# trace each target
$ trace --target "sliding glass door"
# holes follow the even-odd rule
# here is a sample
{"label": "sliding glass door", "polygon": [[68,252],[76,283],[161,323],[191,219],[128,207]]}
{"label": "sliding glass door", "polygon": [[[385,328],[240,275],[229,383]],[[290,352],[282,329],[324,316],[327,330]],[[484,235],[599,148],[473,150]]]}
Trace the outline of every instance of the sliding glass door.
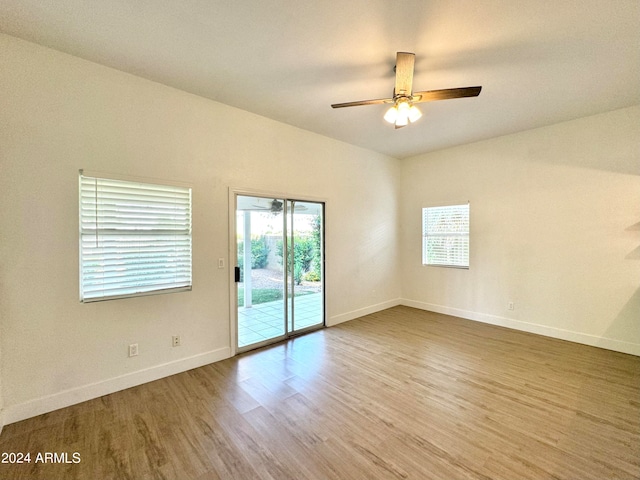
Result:
{"label": "sliding glass door", "polygon": [[237,350],[243,351],[278,341],[295,334],[322,327],[324,323],[324,284],[323,280],[324,250],[323,226],[324,222],[324,204],[317,202],[301,201],[291,199],[236,195],[236,233],[237,253],[236,257],[237,307]]}

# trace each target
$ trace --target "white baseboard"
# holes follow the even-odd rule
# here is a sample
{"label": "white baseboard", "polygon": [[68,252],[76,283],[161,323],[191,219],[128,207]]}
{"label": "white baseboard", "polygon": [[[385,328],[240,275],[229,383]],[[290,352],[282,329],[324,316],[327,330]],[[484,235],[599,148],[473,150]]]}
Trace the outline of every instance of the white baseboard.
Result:
{"label": "white baseboard", "polygon": [[541,335],[574,342],[638,356],[640,356],[640,344],[602,337],[523,321],[487,314],[407,299],[401,299],[400,304],[406,306],[476,321]]}
{"label": "white baseboard", "polygon": [[199,367],[225,359],[230,357],[230,347],[226,347],[159,365],[95,383],[67,390],[54,394],[38,398],[21,404],[13,405],[4,408],[0,425],[12,423],[109,394]]}
{"label": "white baseboard", "polygon": [[[5,408],[0,411],[0,433],[3,426],[42,414],[89,400],[222,360],[231,357],[231,350],[228,346],[219,349],[130,373],[125,375],[64,391]],[[640,356],[640,345],[633,343],[586,334],[482,313],[407,299],[394,299],[328,318],[327,326],[332,326],[370,314],[400,305],[406,306],[523,331],[634,355]]]}
{"label": "white baseboard", "polygon": [[[46,413],[142,384],[225,359],[231,357],[231,347],[225,347],[220,349],[141,370],[110,379],[71,389],[18,404],[5,407],[0,416],[0,427],[42,414]],[[332,326],[369,314],[400,305],[400,299],[395,299],[328,318],[327,325]]]}
{"label": "white baseboard", "polygon": [[327,322],[327,326],[334,326],[344,322],[393,307],[401,304],[401,299],[398,298],[352,311],[334,316],[329,318]]}

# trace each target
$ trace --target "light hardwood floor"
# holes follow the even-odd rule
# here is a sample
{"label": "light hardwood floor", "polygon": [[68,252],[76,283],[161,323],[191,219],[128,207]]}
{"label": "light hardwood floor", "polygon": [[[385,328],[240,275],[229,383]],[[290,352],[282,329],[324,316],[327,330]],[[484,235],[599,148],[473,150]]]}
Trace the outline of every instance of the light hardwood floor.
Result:
{"label": "light hardwood floor", "polygon": [[273,346],[8,426],[0,437],[0,452],[42,452],[79,452],[80,464],[0,465],[0,478],[57,479],[343,479],[623,479],[640,478],[640,358],[409,308],[397,307]]}

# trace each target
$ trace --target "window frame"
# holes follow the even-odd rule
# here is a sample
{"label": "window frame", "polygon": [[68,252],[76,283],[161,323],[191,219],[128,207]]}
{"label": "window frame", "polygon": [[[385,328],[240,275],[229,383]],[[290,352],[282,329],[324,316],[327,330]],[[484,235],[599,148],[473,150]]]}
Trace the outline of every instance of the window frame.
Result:
{"label": "window frame", "polygon": [[[193,250],[192,237],[193,199],[191,185],[175,182],[143,178],[123,177],[108,174],[87,172],[80,169],[78,179],[79,215],[79,298],[81,303],[89,303],[142,296],[191,291],[193,284]],[[116,206],[116,214],[111,213],[109,217],[109,227],[100,225],[101,220],[105,224],[104,212],[100,211],[98,183],[103,183],[100,188],[114,188],[127,190],[126,195],[158,192],[159,203],[154,199],[151,206],[145,206],[142,214],[133,214],[141,219],[140,223],[131,223],[122,210],[135,204],[135,200],[127,200],[127,206]],[[123,279],[123,284],[113,283],[116,293],[105,295],[106,288],[96,287],[96,274],[92,280],[87,265],[87,257],[91,247],[87,247],[89,238],[91,243],[95,242],[97,255],[102,255],[99,265],[102,275],[110,267],[123,275],[113,275]],[[141,268],[145,256],[139,245],[143,244],[143,248],[157,248],[156,242],[162,242],[174,251],[160,258],[160,266],[153,265],[161,275],[174,274],[174,281],[161,281],[157,275],[155,279],[144,278],[151,275],[146,264]],[[127,250],[126,241],[136,242],[135,253],[141,254],[126,261],[121,260]],[[140,275],[131,274],[131,268],[137,264],[139,269],[148,270]],[[107,257],[108,253],[121,255],[119,263]],[[127,286],[128,281],[139,279],[141,284]],[[106,238],[120,247],[107,247]],[[161,215],[157,214],[159,208],[168,208]],[[88,200],[95,193],[95,201],[91,204]],[[142,224],[156,218],[155,222]],[[173,208],[166,207],[173,201]],[[92,190],[91,181],[96,183]],[[104,194],[100,201],[105,201]],[[93,285],[94,291],[89,290]]]}
{"label": "window frame", "polygon": [[[422,225],[422,265],[430,267],[439,267],[461,269],[468,270],[470,267],[470,201],[463,202],[440,204],[436,204],[425,207],[422,207],[421,213]],[[463,252],[467,254],[462,256],[466,263],[434,263],[429,263],[429,245],[428,238],[434,238],[457,239],[459,238],[466,239],[466,249],[463,242]],[[427,231],[428,227],[428,223],[427,216],[430,210],[436,213],[436,210],[443,210],[449,208],[461,209],[459,207],[465,207],[466,221],[466,230],[460,231],[451,230],[435,233]],[[459,248],[459,244],[453,248]]]}

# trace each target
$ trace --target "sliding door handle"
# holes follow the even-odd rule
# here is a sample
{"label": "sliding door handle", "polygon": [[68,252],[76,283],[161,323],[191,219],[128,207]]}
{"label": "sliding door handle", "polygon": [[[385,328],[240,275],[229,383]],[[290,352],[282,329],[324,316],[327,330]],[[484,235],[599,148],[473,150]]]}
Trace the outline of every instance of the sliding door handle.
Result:
{"label": "sliding door handle", "polygon": [[235,278],[235,282],[238,283],[239,283],[241,278],[240,267],[236,265],[234,273]]}

